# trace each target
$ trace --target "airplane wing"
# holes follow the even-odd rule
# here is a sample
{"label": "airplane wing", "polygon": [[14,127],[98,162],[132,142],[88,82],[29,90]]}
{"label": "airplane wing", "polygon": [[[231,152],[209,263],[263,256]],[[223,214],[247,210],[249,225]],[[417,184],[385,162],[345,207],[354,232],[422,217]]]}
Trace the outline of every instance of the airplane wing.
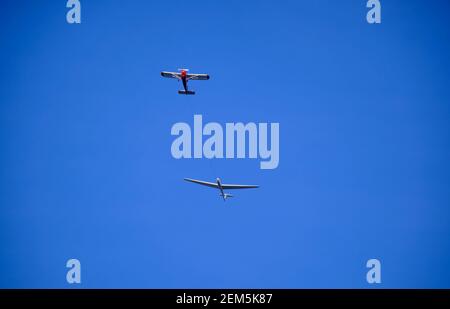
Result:
{"label": "airplane wing", "polygon": [[187,74],[186,76],[188,80],[207,80],[209,79],[209,75],[207,74]]}
{"label": "airplane wing", "polygon": [[163,71],[162,73],[161,71],[161,76],[168,78],[172,78],[179,79],[181,78],[181,74],[180,73],[172,72],[167,72]]}
{"label": "airplane wing", "polygon": [[184,178],[185,181],[187,181],[203,185],[215,188],[219,188],[218,187],[217,183],[208,182],[192,179],[188,178]]}
{"label": "airplane wing", "polygon": [[221,185],[223,189],[228,189],[226,190],[235,189],[242,189],[257,188],[260,186],[256,185],[247,185],[229,184],[223,184]]}

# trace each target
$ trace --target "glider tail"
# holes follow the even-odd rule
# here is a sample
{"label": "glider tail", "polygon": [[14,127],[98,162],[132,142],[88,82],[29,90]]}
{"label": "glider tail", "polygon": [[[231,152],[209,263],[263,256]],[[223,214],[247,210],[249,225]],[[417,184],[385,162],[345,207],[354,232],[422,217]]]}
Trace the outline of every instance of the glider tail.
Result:
{"label": "glider tail", "polygon": [[225,193],[224,194],[220,194],[220,196],[222,196],[224,200],[224,201],[228,198],[235,197],[231,194]]}
{"label": "glider tail", "polygon": [[189,91],[182,90],[178,90],[178,93],[181,94],[190,95],[194,95],[195,93],[195,91],[191,91],[187,90]]}

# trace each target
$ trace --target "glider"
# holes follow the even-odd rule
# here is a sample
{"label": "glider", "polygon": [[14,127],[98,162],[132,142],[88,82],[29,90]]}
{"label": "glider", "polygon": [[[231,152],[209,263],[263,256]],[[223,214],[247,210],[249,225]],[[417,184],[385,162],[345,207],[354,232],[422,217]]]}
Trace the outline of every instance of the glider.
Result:
{"label": "glider", "polygon": [[178,93],[181,94],[190,95],[194,95],[196,91],[192,91],[188,90],[188,88],[187,84],[189,80],[208,80],[210,75],[206,74],[194,74],[186,73],[190,70],[186,69],[179,69],[178,72],[169,72],[163,71],[161,72],[161,76],[168,78],[174,78],[178,80],[181,80],[183,83],[184,90],[179,90]]}
{"label": "glider", "polygon": [[225,193],[224,190],[233,189],[244,189],[257,188],[260,186],[256,185],[247,185],[227,184],[222,184],[220,178],[217,178],[215,183],[211,182],[202,181],[188,178],[184,178],[185,181],[191,182],[202,185],[210,187],[219,189],[220,190],[220,194],[219,195],[223,197],[223,198],[225,202],[227,198],[232,197],[233,197],[233,195]]}

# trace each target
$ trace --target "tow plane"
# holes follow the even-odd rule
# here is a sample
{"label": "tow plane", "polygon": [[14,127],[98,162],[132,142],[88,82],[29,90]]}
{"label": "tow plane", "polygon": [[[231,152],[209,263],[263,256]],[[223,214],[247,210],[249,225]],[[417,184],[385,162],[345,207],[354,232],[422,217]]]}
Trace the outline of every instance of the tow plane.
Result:
{"label": "tow plane", "polygon": [[239,189],[244,189],[257,188],[260,186],[256,185],[250,185],[228,184],[222,184],[221,179],[217,177],[216,182],[209,182],[193,179],[188,178],[184,178],[184,180],[190,182],[210,187],[215,188],[220,190],[219,196],[220,195],[223,199],[225,202],[227,198],[233,197],[233,195],[224,192],[224,190]]}
{"label": "tow plane", "polygon": [[194,95],[196,91],[188,90],[188,81],[191,80],[208,80],[210,75],[206,74],[194,74],[188,73],[189,69],[178,69],[179,72],[169,72],[163,71],[161,72],[161,76],[168,78],[173,78],[178,80],[178,81],[182,80],[184,90],[178,90],[178,93],[181,94],[190,95]]}

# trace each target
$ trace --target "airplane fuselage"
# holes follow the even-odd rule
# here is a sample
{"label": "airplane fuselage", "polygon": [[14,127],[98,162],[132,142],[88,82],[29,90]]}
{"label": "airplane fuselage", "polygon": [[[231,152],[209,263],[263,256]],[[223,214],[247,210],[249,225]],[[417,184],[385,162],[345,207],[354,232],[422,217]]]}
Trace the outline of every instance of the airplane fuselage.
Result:
{"label": "airplane fuselage", "polygon": [[184,89],[187,93],[188,90],[187,83],[187,72],[185,70],[181,70],[181,78],[183,85]]}

